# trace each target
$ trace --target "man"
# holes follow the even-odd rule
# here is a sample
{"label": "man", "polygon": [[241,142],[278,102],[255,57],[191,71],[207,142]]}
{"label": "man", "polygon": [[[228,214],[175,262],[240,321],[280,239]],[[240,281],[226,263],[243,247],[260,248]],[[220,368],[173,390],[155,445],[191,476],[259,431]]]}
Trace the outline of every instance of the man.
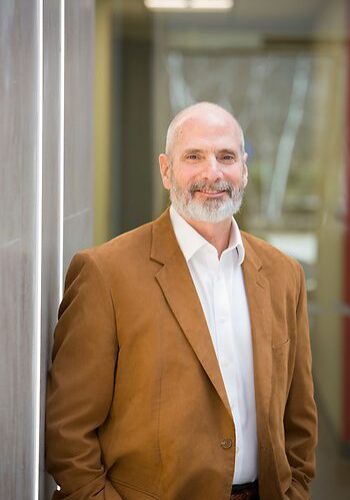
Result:
{"label": "man", "polygon": [[47,413],[47,466],[61,488],[53,497],[73,500],[101,499],[110,500],[217,500],[242,499],[278,500],[282,499],[305,500],[309,498],[308,485],[314,474],[314,453],[316,437],[316,412],[314,404],[304,278],[299,264],[264,242],[240,231],[232,215],[239,209],[248,176],[242,130],[233,116],[219,106],[209,103],[200,103],[187,108],[175,117],[168,130],[166,154],[160,154],[160,168],[164,187],[170,191],[171,207],[157,220],[119,237],[99,247],[81,252],[73,260],[67,273],[65,294],[60,308],[53,353],[53,363],[48,386]]}

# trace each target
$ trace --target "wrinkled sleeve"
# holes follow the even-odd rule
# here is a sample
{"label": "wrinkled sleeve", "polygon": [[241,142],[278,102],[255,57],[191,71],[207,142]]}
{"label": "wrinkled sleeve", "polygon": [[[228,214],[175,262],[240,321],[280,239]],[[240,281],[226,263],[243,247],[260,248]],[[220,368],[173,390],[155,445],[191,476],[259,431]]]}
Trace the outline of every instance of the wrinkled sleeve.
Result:
{"label": "wrinkled sleeve", "polygon": [[54,494],[54,499],[81,500],[121,500],[120,496],[108,481],[102,460],[97,430],[105,421],[112,401],[118,349],[114,308],[110,290],[92,254],[83,252],[74,256],[67,273],[64,296],[59,309],[59,318],[55,332],[51,371],[48,378],[46,416],[46,460],[47,468],[61,489]]}
{"label": "wrinkled sleeve", "polygon": [[304,274],[300,265],[298,265],[299,291],[298,303],[296,313],[296,323],[297,327],[296,338],[296,355],[292,382],[285,411],[284,419],[286,452],[292,473],[292,484],[286,495],[289,500],[305,500],[310,499],[309,484],[315,473],[315,449],[317,442],[317,415],[315,403],[311,367],[311,355],[305,282]]}

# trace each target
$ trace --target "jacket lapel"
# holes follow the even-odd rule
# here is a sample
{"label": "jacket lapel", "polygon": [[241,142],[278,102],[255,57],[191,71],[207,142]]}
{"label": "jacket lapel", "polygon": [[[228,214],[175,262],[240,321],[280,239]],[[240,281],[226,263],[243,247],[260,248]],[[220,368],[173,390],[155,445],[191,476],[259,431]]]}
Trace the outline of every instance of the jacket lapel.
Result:
{"label": "jacket lapel", "polygon": [[257,416],[258,432],[260,436],[265,434],[268,417],[271,393],[272,365],[271,322],[271,304],[269,282],[264,273],[261,262],[244,233],[242,233],[245,250],[245,259],[243,263],[243,272],[246,289],[250,315],[253,350],[255,393]]}
{"label": "jacket lapel", "polygon": [[230,415],[231,411],[225,389],[216,355],[203,311],[185,259],[178,245],[172,227],[168,209],[161,217],[154,222],[153,227],[151,258],[163,265],[156,274],[156,278],[161,288],[169,306],[191,346]]}

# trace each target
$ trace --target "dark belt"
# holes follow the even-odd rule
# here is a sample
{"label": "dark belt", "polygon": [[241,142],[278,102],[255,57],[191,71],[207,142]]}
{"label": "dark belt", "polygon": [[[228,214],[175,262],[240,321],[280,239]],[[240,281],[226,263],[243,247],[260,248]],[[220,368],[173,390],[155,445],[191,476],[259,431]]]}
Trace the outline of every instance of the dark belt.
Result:
{"label": "dark belt", "polygon": [[230,500],[259,500],[259,498],[258,481],[254,481],[253,483],[248,483],[240,485],[233,485],[232,487]]}

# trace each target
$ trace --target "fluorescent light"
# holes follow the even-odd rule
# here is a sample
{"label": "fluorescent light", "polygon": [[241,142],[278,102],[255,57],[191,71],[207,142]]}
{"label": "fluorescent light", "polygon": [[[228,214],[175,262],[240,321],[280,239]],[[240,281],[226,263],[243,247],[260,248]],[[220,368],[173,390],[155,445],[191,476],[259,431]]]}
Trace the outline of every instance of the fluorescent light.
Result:
{"label": "fluorescent light", "polygon": [[183,11],[199,10],[210,11],[227,10],[231,9],[234,5],[234,0],[144,0],[145,6],[152,10],[185,10]]}
{"label": "fluorescent light", "polygon": [[190,5],[190,8],[194,9],[211,10],[228,10],[232,8],[234,4],[234,0],[193,0],[187,3],[191,4]]}
{"label": "fluorescent light", "polygon": [[186,10],[188,7],[188,1],[186,0],[145,0],[144,2],[146,7],[150,9],[157,10],[171,10],[175,9]]}

